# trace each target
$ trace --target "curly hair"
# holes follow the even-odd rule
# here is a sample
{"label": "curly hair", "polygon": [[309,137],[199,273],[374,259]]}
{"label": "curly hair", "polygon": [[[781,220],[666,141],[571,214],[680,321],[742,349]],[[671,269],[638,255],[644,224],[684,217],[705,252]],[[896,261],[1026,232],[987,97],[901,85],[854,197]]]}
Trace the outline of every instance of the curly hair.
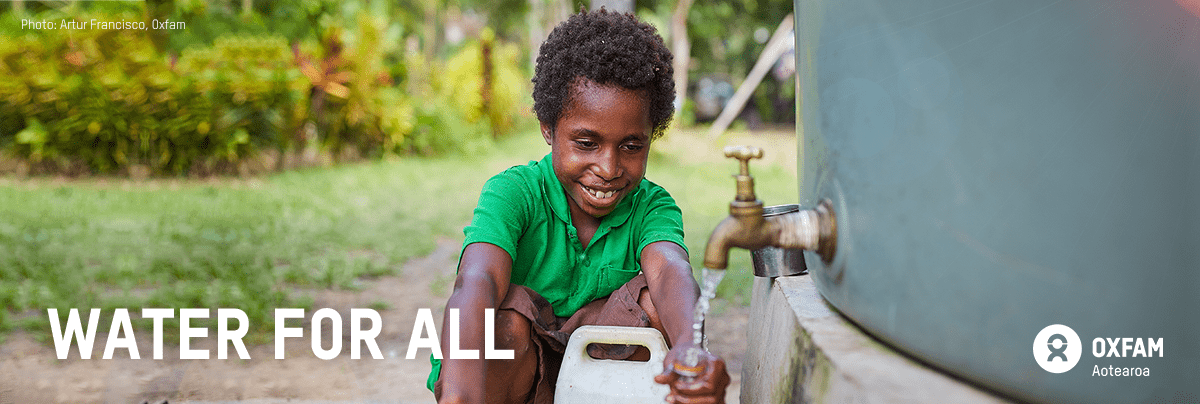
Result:
{"label": "curly hair", "polygon": [[631,14],[612,13],[602,8],[597,11],[583,11],[573,15],[554,29],[539,49],[533,81],[534,110],[539,120],[553,128],[566,108],[571,107],[571,100],[577,80],[585,78],[601,85],[615,85],[647,95],[648,113],[652,128],[651,139],[659,138],[669,125],[673,115],[675,94],[672,63],[673,57],[654,27],[639,21]]}

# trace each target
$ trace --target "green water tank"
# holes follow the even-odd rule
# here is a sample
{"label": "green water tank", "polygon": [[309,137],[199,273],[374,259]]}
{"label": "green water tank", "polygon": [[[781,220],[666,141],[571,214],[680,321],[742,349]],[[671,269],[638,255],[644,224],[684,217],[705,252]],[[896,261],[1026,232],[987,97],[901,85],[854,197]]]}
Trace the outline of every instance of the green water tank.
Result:
{"label": "green water tank", "polygon": [[[1200,188],[1200,0],[1100,0],[1078,1],[1018,0],[795,0],[801,205],[812,206],[825,197],[833,201],[839,219],[838,254],[829,265],[810,253],[805,260],[823,296],[838,310],[880,340],[928,364],[1003,395],[1036,402],[1200,402]],[[1077,338],[1071,351],[1052,334],[1069,334],[1059,329],[1041,332],[1054,324],[1065,325]],[[1064,364],[1058,353],[1074,357],[1071,369],[1052,374],[1040,362]],[[1137,355],[1137,345],[1161,344],[1146,357]]]}

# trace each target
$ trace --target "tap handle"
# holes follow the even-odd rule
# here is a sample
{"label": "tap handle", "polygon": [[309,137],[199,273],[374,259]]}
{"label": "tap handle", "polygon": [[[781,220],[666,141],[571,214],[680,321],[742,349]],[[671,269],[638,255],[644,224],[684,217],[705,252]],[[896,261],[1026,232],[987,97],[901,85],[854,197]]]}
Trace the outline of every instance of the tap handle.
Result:
{"label": "tap handle", "polygon": [[763,155],[763,150],[757,147],[741,145],[742,146],[728,146],[724,148],[724,153],[726,157],[735,158],[739,160],[740,164],[740,175],[745,176],[749,176],[749,159],[760,159]]}
{"label": "tap handle", "polygon": [[740,174],[735,177],[737,181],[737,188],[736,201],[743,202],[752,202],[761,208],[761,202],[758,202],[755,194],[753,177],[749,174],[749,160],[762,158],[763,152],[761,148],[750,146],[728,146],[724,148],[724,156],[738,159],[740,163]]}

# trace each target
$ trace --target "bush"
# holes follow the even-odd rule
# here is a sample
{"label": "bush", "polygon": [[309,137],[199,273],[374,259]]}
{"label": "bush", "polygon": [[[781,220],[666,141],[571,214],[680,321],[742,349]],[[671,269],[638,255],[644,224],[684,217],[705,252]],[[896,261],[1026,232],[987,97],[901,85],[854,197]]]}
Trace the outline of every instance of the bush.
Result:
{"label": "bush", "polygon": [[[413,108],[415,119],[411,133],[399,145],[399,151],[425,154],[458,153],[472,155],[479,154],[495,145],[493,140],[531,122],[529,79],[521,72],[517,58],[519,54],[516,46],[495,40],[490,31],[486,29],[480,39],[467,43],[444,63],[424,61],[419,54],[410,55],[405,64],[411,67],[428,69],[424,72],[429,78],[429,87],[421,91],[430,94],[423,102]],[[490,81],[485,102],[484,77],[488,75],[489,68],[485,67],[484,48],[490,56]]]}
{"label": "bush", "polygon": [[[397,153],[474,153],[491,146],[491,139],[513,130],[528,113],[529,81],[519,68],[517,47],[497,41],[490,32],[463,47],[446,63],[420,61],[415,53],[402,56],[396,51],[403,30],[386,16],[361,12],[351,18],[322,20],[319,39],[290,44],[281,36],[242,34],[219,37],[209,46],[190,46],[177,57],[160,53],[150,36],[139,30],[0,30],[0,150],[23,160],[34,173],[160,175],[202,175],[243,172],[248,168],[264,169],[262,151],[275,150],[275,168],[283,168],[285,154],[316,145],[336,159],[346,156],[374,157]],[[83,22],[92,19],[138,21],[142,18],[132,11],[122,14],[69,17]],[[0,15],[8,27],[19,26],[12,15]]]}
{"label": "bush", "polygon": [[530,81],[522,74],[518,63],[519,51],[514,45],[497,41],[490,29],[485,29],[478,40],[468,43],[447,61],[436,90],[457,101],[454,105],[459,113],[470,123],[485,122],[490,128],[494,136],[499,136],[511,130],[531,94]]}
{"label": "bush", "polygon": [[461,105],[461,100],[455,100],[446,95],[435,95],[430,99],[415,108],[415,124],[412,134],[406,138],[401,147],[403,151],[428,155],[450,153],[477,155],[494,145],[488,128],[485,122],[481,121],[472,122],[462,117],[458,109]]}
{"label": "bush", "polygon": [[[213,47],[187,51],[175,62],[158,53],[148,38],[134,30],[46,30],[0,40],[0,89],[0,145],[42,171],[77,173],[111,173],[141,171],[154,174],[229,172],[261,147],[286,142],[304,115],[305,88],[298,72],[290,68],[286,42],[279,38],[230,38],[219,40]],[[104,18],[135,20],[130,15]]]}
{"label": "bush", "polygon": [[[292,67],[292,58],[285,40],[281,37],[234,36],[220,38],[209,48],[194,48],[184,52],[176,64],[177,82],[184,91],[207,101],[209,120],[197,120],[196,126],[207,124],[208,129],[216,134],[217,148],[211,151],[219,161],[236,162],[270,146],[283,150],[293,147],[298,139],[294,135],[307,117],[307,84],[296,69]],[[183,128],[190,128],[192,122],[186,122]]]}
{"label": "bush", "polygon": [[[371,156],[396,152],[414,126],[414,110],[409,97],[393,86],[393,70],[387,66],[386,60],[398,39],[389,37],[387,18],[360,14],[352,20],[355,25],[354,36],[345,35],[339,26],[327,27],[319,47],[310,46],[298,56],[307,77],[320,94],[314,93],[312,107],[314,120],[325,147],[338,158],[346,147],[355,147],[359,155]],[[349,45],[343,42],[346,36],[354,42]]]}

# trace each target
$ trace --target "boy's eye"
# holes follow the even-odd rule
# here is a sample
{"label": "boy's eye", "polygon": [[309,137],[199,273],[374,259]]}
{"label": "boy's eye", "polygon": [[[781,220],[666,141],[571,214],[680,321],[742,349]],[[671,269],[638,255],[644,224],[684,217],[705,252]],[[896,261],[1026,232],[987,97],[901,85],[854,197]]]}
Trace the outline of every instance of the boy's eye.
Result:
{"label": "boy's eye", "polygon": [[623,145],[622,148],[628,151],[639,151],[643,149],[644,145],[637,143],[629,143]]}
{"label": "boy's eye", "polygon": [[580,147],[586,149],[591,149],[596,147],[596,143],[592,141],[588,140],[576,140],[575,143]]}

